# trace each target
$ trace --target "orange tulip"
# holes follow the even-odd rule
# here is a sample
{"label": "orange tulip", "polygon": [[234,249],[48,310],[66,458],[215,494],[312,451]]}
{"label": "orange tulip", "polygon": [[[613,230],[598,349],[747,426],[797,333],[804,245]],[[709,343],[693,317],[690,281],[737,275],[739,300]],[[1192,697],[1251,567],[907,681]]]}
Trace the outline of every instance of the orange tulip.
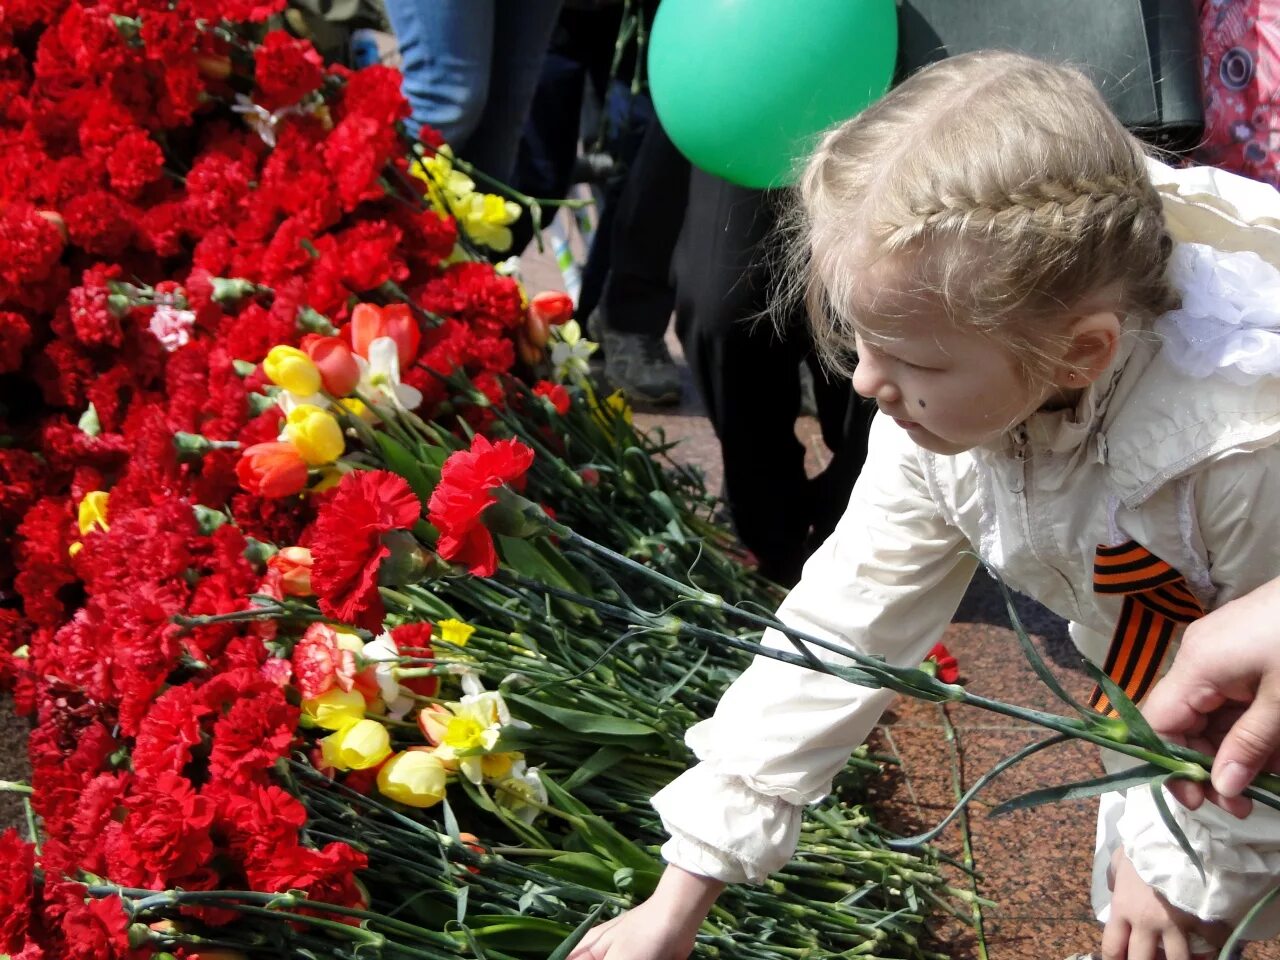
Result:
{"label": "orange tulip", "polygon": [[298,452],[291,444],[282,442],[265,442],[253,445],[244,450],[237,467],[237,475],[242,486],[251,493],[268,498],[284,497],[300,492],[306,485],[308,473],[307,465]]}
{"label": "orange tulip", "polygon": [[286,596],[307,597],[314,595],[311,583],[312,561],[311,551],[307,548],[298,546],[286,546],[267,560],[268,566],[278,571],[281,576],[281,589]]}
{"label": "orange tulip", "polygon": [[416,318],[407,304],[394,304],[384,307],[361,302],[353,311],[350,326],[352,348],[354,352],[367,359],[370,344],[379,337],[390,337],[397,345],[400,366],[403,371],[416,359],[420,345],[421,335]]}
{"label": "orange tulip", "polygon": [[303,339],[302,348],[320,373],[323,387],[330,394],[337,397],[346,397],[354,391],[359,381],[360,371],[350,347],[338,337],[310,335]]}

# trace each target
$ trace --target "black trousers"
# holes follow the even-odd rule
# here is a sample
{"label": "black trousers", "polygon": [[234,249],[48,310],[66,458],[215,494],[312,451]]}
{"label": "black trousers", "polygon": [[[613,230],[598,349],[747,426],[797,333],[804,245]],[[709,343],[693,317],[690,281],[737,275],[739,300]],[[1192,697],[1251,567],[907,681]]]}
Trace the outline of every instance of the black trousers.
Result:
{"label": "black trousers", "polygon": [[[740,187],[694,168],[690,179],[686,214],[675,257],[677,331],[722,449],[725,478],[724,495],[740,539],[760,560],[761,572],[788,587],[798,580],[804,560],[830,534],[843,511],[866,456],[867,432],[876,406],[857,397],[847,379],[829,379],[816,362],[802,309],[784,318],[780,334],[767,316],[771,287],[770,247],[778,197],[772,193]],[[811,480],[804,473],[804,448],[794,433],[801,402],[800,363],[812,366],[821,435],[834,457],[824,472]]]}
{"label": "black trousers", "polygon": [[609,232],[609,272],[599,301],[605,323],[611,330],[660,337],[666,333],[675,298],[672,280],[673,255],[685,217],[691,165],[668,138],[656,116],[649,121],[616,204]]}

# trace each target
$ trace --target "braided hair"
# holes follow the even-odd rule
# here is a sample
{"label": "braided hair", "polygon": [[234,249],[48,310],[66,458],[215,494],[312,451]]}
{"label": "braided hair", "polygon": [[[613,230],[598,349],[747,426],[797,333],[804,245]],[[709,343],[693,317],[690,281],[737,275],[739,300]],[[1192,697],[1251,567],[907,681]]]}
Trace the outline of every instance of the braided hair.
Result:
{"label": "braided hair", "polygon": [[784,296],[805,299],[818,353],[831,369],[850,375],[854,364],[853,335],[865,332],[868,314],[884,319],[882,292],[892,288],[895,304],[907,302],[998,339],[1019,360],[1028,378],[1051,370],[1069,319],[1083,312],[1113,308],[1132,329],[1177,304],[1165,276],[1171,245],[1158,196],[1147,175],[1143,148],[1109,110],[1095,86],[1080,71],[1015,53],[985,51],[947,59],[923,69],[856,117],[827,132],[801,175],[796,202],[783,222],[791,242]]}

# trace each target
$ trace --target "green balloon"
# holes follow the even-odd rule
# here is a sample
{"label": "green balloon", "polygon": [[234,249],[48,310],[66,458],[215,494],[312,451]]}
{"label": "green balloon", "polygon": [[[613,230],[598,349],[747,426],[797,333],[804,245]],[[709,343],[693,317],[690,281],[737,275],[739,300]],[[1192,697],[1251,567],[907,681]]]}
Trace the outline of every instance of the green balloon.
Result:
{"label": "green balloon", "polygon": [[652,26],[648,62],[650,89],[656,112],[672,142],[698,167],[744,186],[760,188],[781,186],[792,182],[823,129],[858,112],[884,93],[891,80],[897,54],[897,24],[895,0],[662,0]]}

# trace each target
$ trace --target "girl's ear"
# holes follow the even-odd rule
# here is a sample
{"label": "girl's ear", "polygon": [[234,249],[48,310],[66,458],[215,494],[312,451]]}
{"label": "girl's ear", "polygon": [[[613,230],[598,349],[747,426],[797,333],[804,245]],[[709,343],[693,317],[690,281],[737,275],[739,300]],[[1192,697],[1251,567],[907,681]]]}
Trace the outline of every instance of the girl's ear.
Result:
{"label": "girl's ear", "polygon": [[1108,369],[1115,357],[1119,344],[1122,331],[1120,320],[1114,312],[1104,311],[1078,317],[1071,325],[1069,342],[1052,379],[1057,386],[1068,389],[1084,387],[1094,382]]}

